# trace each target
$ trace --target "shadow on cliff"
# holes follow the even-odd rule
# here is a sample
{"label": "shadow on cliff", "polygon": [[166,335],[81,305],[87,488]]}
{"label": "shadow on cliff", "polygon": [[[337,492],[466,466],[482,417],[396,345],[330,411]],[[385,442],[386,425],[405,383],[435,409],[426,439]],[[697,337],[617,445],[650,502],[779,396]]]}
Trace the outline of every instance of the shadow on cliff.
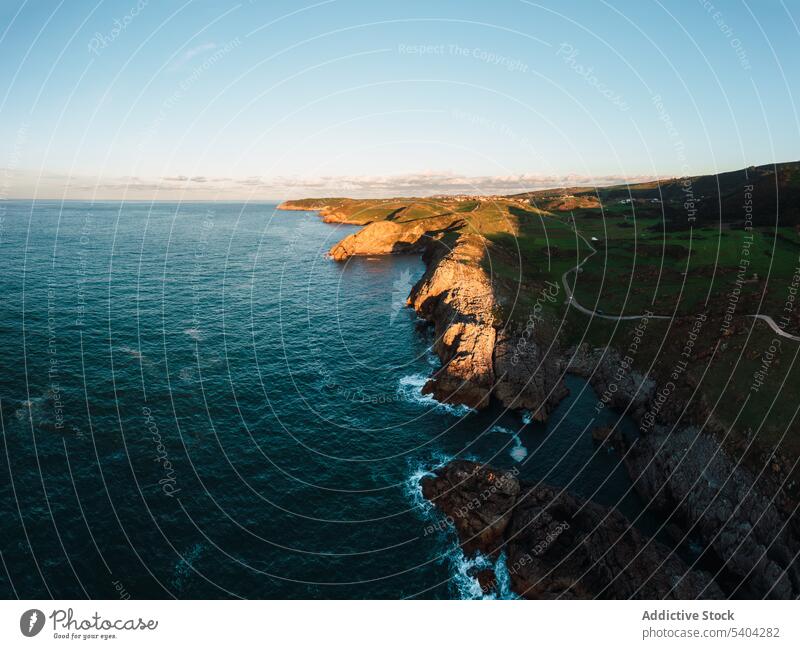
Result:
{"label": "shadow on cliff", "polygon": [[398,241],[392,247],[391,254],[406,254],[416,252],[422,250],[424,252],[433,244],[440,244],[446,236],[457,232],[463,228],[466,223],[462,220],[458,220],[438,229],[431,230],[427,230],[420,235],[415,241],[409,242]]}

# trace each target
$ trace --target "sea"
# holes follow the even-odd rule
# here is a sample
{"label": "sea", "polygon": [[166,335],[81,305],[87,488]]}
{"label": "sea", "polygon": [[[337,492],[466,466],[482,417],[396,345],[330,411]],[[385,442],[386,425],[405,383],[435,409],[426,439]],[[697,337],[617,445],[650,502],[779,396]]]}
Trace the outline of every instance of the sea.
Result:
{"label": "sea", "polygon": [[[438,366],[432,333],[405,304],[408,293],[425,269],[419,256],[362,257],[338,264],[326,258],[326,250],[357,227],[322,223],[315,212],[281,212],[272,204],[37,201],[0,202],[0,584],[2,598],[511,598],[505,557],[465,557],[449,524],[421,497],[419,478],[453,458],[465,458],[516,471],[521,479],[546,482],[619,509],[645,530],[657,524],[635,494],[616,450],[592,442],[591,428],[616,423],[616,415],[595,409],[597,397],[581,379],[568,377],[569,394],[545,425],[495,405],[481,412],[440,404],[420,392],[425,380]],[[497,570],[499,591],[483,593],[474,573],[485,566]]]}

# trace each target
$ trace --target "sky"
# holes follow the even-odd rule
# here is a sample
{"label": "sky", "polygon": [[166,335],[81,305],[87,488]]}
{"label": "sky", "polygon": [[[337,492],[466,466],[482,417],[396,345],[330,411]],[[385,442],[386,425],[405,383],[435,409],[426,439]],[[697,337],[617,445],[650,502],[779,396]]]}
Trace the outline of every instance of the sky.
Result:
{"label": "sky", "polygon": [[271,200],[315,196],[402,196],[447,193],[505,193],[565,185],[592,185],[715,172],[800,158],[800,65],[800,4],[799,0],[563,1],[494,0],[480,1],[244,0],[238,3],[204,0],[2,0],[0,14],[0,198],[172,200]]}

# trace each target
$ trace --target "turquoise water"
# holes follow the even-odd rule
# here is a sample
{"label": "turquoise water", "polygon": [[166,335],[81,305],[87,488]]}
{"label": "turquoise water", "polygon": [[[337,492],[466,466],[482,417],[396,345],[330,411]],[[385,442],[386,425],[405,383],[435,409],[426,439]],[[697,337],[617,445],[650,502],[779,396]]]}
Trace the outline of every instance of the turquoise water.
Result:
{"label": "turquoise water", "polygon": [[324,224],[311,212],[276,212],[271,204],[107,203],[4,202],[0,214],[0,395],[4,438],[0,450],[0,597],[118,597],[121,591],[133,598],[188,597],[335,598],[468,597],[480,594],[450,530],[430,530],[436,514],[420,498],[416,484],[423,472],[452,457],[469,457],[505,467],[518,466],[522,478],[543,479],[636,515],[641,510],[615,454],[594,447],[587,428],[596,399],[581,381],[570,378],[571,393],[547,425],[524,425],[520,416],[495,407],[480,413],[443,406],[419,395],[419,388],[435,366],[431,336],[403,304],[410,288],[425,268],[417,257],[365,258],[337,265],[323,256],[330,246],[356,228]]}

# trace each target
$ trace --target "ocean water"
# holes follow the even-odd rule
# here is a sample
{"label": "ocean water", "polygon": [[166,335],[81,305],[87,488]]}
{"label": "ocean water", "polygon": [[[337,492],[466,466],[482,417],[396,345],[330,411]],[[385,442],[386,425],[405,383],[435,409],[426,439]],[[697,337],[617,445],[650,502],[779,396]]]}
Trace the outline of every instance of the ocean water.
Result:
{"label": "ocean water", "polygon": [[[571,393],[546,425],[525,424],[520,414],[494,408],[478,413],[439,404],[418,392],[437,362],[430,350],[433,340],[404,301],[424,267],[417,257],[365,258],[338,265],[324,257],[328,247],[356,228],[324,224],[311,212],[276,212],[272,204],[5,202],[0,207],[0,408],[2,415],[0,470],[0,596],[35,598],[237,598],[446,598],[483,596],[472,572],[493,562],[486,557],[464,558],[453,535],[419,494],[418,478],[441,462],[458,456],[519,469],[521,477],[563,486],[636,516],[643,511],[614,452],[594,446],[587,426],[597,400],[583,382],[569,379]],[[501,558],[497,567],[502,596],[509,596]],[[605,414],[594,425],[611,422]]]}

